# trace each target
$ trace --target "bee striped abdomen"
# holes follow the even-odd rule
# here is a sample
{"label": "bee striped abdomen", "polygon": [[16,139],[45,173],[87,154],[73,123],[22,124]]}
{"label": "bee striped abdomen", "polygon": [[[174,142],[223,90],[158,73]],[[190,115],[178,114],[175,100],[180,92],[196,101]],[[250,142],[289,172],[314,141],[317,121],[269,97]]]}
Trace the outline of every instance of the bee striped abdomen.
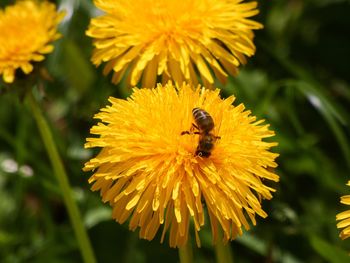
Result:
{"label": "bee striped abdomen", "polygon": [[211,131],[214,127],[214,122],[212,118],[209,114],[209,113],[202,109],[198,108],[194,108],[192,111],[193,116],[196,123],[198,127],[198,129],[205,133],[207,133]]}

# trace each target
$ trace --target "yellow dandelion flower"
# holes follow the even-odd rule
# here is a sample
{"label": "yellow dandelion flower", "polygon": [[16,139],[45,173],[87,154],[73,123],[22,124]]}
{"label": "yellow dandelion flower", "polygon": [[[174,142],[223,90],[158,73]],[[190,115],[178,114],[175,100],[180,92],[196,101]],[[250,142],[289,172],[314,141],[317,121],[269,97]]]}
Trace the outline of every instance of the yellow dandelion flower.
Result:
{"label": "yellow dandelion flower", "polygon": [[[342,212],[337,215],[336,218],[337,221],[341,221],[337,224],[337,228],[343,228],[343,229],[339,235],[341,239],[345,239],[350,237],[350,210],[348,210],[343,212]],[[350,195],[346,195],[341,197],[341,203],[346,205],[350,205]],[[348,181],[347,185],[350,186],[350,181]]]}
{"label": "yellow dandelion flower", "polygon": [[243,2],[243,0],[160,0],[156,1],[148,0],[117,0],[95,0],[95,5],[106,13],[103,15],[92,19],[86,34],[94,39],[95,49],[92,56],[92,60],[95,65],[99,65],[103,62],[107,62],[103,73],[108,74],[113,70],[112,82],[118,84],[126,73],[129,85],[136,86],[142,78],[142,87],[154,87],[157,80],[157,76],[161,76],[164,84],[170,79],[181,85],[184,81],[197,85],[198,81],[197,74],[201,77],[203,84],[208,87],[214,83],[213,75],[223,83],[229,74],[236,75],[238,66],[246,63],[246,56],[251,56],[256,52],[253,40],[254,35],[252,30],[262,28],[262,24],[248,19],[258,13],[256,2]]}
{"label": "yellow dandelion flower", "polygon": [[12,83],[15,78],[15,71],[20,68],[25,74],[29,74],[33,69],[32,63],[44,60],[46,54],[51,53],[54,47],[51,43],[60,37],[60,34],[56,32],[56,27],[63,17],[63,13],[57,13],[54,4],[45,1],[41,2],[33,0],[17,1],[15,5],[7,6],[4,10],[0,10],[0,75],[3,75],[3,80],[8,83]]}
{"label": "yellow dandelion flower", "polygon": [[[219,96],[219,90],[194,89],[186,84],[177,89],[170,83],[164,86],[159,85],[156,89],[134,89],[131,97],[126,100],[110,98],[111,105],[104,108],[94,117],[102,121],[91,129],[91,133],[100,137],[88,138],[85,147],[102,147],[102,152],[85,164],[84,171],[95,171],[89,180],[94,191],[100,190],[103,202],[109,202],[113,209],[112,217],[121,224],[128,219],[131,231],[140,228],[139,237],[152,240],[162,224],[163,228],[162,243],[165,235],[169,229],[169,242],[171,247],[182,246],[187,242],[190,223],[193,222],[197,243],[201,244],[197,233],[204,225],[206,220],[210,221],[214,240],[216,240],[219,226],[223,229],[224,239],[229,240],[235,238],[237,234],[242,234],[242,227],[249,229],[248,217],[255,226],[255,214],[264,217],[268,216],[261,207],[261,199],[271,199],[274,190],[263,183],[267,180],[278,181],[279,177],[269,169],[277,166],[274,160],[279,155],[268,151],[278,143],[261,141],[264,138],[273,136],[274,132],[268,130],[268,125],[262,125],[263,121],[258,121],[245,110],[243,105],[233,106],[234,96],[222,100]],[[192,125],[193,121],[192,110],[197,107],[203,109],[212,117],[214,125],[213,131],[198,133]],[[206,135],[210,135],[215,138],[214,148],[209,157],[199,156],[197,149],[200,139]]]}

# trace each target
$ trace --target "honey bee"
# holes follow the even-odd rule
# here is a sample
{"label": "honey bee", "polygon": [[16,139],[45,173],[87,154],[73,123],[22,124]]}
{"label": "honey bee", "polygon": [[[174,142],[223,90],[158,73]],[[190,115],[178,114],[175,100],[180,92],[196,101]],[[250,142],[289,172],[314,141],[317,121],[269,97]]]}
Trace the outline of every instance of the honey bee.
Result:
{"label": "honey bee", "polygon": [[[220,137],[213,134],[212,131],[214,127],[214,123],[213,119],[207,111],[197,107],[192,110],[192,114],[196,124],[192,123],[191,131],[183,131],[180,135],[189,134],[198,134],[199,138],[198,145],[196,150],[195,155],[207,158],[211,155],[211,152],[217,139],[220,139]],[[193,132],[193,127],[198,131]]]}

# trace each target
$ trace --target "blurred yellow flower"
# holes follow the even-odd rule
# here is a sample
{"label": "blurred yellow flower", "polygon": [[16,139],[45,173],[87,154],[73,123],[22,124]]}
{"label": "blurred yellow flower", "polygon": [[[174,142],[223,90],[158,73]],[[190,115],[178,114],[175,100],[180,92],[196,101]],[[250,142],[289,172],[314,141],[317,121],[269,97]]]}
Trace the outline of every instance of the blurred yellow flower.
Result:
{"label": "blurred yellow flower", "polygon": [[[340,213],[336,216],[336,220],[339,221],[341,221],[337,224],[337,228],[343,228],[343,229],[339,235],[341,239],[345,239],[350,237],[350,210],[348,210],[341,213]],[[341,203],[346,205],[350,205],[350,195],[346,195],[341,197]],[[350,186],[350,181],[348,181],[347,185]]]}
{"label": "blurred yellow flower", "polygon": [[[243,105],[231,106],[235,99],[233,96],[223,100],[219,96],[219,90],[212,91],[183,84],[179,89],[170,83],[164,86],[160,85],[155,89],[134,89],[131,97],[125,100],[110,97],[111,105],[104,108],[94,117],[101,120],[90,132],[98,137],[87,139],[86,148],[101,147],[101,152],[85,164],[84,171],[94,171],[89,181],[94,191],[100,190],[103,202],[109,202],[113,209],[113,218],[120,223],[124,223],[128,218],[130,230],[140,227],[139,237],[152,240],[162,224],[163,226],[162,243],[165,233],[170,230],[169,242],[171,247],[182,246],[187,242],[190,222],[194,224],[197,244],[200,245],[198,233],[205,224],[205,220],[210,220],[214,240],[218,239],[218,227],[222,227],[225,241],[242,234],[242,227],[249,229],[248,217],[255,226],[255,214],[264,217],[268,216],[261,207],[261,199],[271,199],[274,189],[264,184],[267,180],[278,181],[279,177],[270,169],[277,166],[274,159],[279,155],[268,150],[278,143],[262,141],[274,135],[262,121],[258,121],[245,110]],[[185,131],[190,131],[193,121],[192,110],[195,106],[203,109],[211,115],[214,123],[213,136],[218,136],[209,157],[196,155],[196,150],[201,136],[192,132],[181,135]],[[209,215],[207,219],[205,209]]]}
{"label": "blurred yellow flower", "polygon": [[103,73],[108,74],[113,70],[112,82],[118,84],[124,75],[128,74],[128,85],[136,86],[142,78],[142,87],[154,87],[158,77],[161,76],[164,85],[169,79],[180,85],[185,81],[195,85],[199,82],[197,76],[200,75],[204,86],[209,87],[214,83],[213,73],[221,82],[225,82],[228,74],[236,75],[239,65],[246,63],[246,56],[251,56],[256,52],[253,40],[254,35],[252,30],[262,28],[262,24],[248,19],[258,13],[256,2],[244,2],[240,0],[160,0],[156,1],[150,0],[95,0],[95,5],[106,13],[102,15],[92,19],[86,34],[94,39],[95,49],[92,56],[92,60],[95,65],[99,65],[103,62],[107,62]]}
{"label": "blurred yellow flower", "polygon": [[41,2],[33,0],[25,0],[23,1],[17,1],[15,5],[7,6],[4,10],[0,10],[0,75],[3,75],[3,80],[8,83],[12,83],[15,78],[15,72],[19,67],[25,74],[29,74],[33,69],[32,63],[44,60],[44,55],[52,52],[53,48],[52,42],[61,36],[55,29],[64,16],[63,12],[57,13],[54,4],[44,1]]}

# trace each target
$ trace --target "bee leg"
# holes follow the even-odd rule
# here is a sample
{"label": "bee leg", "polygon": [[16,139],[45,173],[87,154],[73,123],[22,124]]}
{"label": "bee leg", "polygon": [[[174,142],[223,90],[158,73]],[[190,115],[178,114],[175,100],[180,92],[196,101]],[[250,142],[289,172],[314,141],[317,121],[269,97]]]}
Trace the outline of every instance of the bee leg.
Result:
{"label": "bee leg", "polygon": [[219,136],[215,136],[216,141],[217,140],[222,138]]}
{"label": "bee leg", "polygon": [[183,131],[182,130],[181,135],[189,134],[188,135],[192,134],[188,131]]}
{"label": "bee leg", "polygon": [[198,134],[202,134],[200,132],[196,132],[190,131],[192,132],[188,131],[183,131],[182,130],[181,135],[189,134],[187,135]]}
{"label": "bee leg", "polygon": [[192,124],[191,128],[192,132],[194,128],[195,129],[199,131],[199,129],[197,125],[193,123]]}
{"label": "bee leg", "polygon": [[194,132],[195,129],[199,131],[198,125],[197,127],[193,122],[191,127],[190,130],[191,131],[185,131],[181,132],[181,135],[189,134],[187,135],[196,134],[200,134],[200,132]]}

